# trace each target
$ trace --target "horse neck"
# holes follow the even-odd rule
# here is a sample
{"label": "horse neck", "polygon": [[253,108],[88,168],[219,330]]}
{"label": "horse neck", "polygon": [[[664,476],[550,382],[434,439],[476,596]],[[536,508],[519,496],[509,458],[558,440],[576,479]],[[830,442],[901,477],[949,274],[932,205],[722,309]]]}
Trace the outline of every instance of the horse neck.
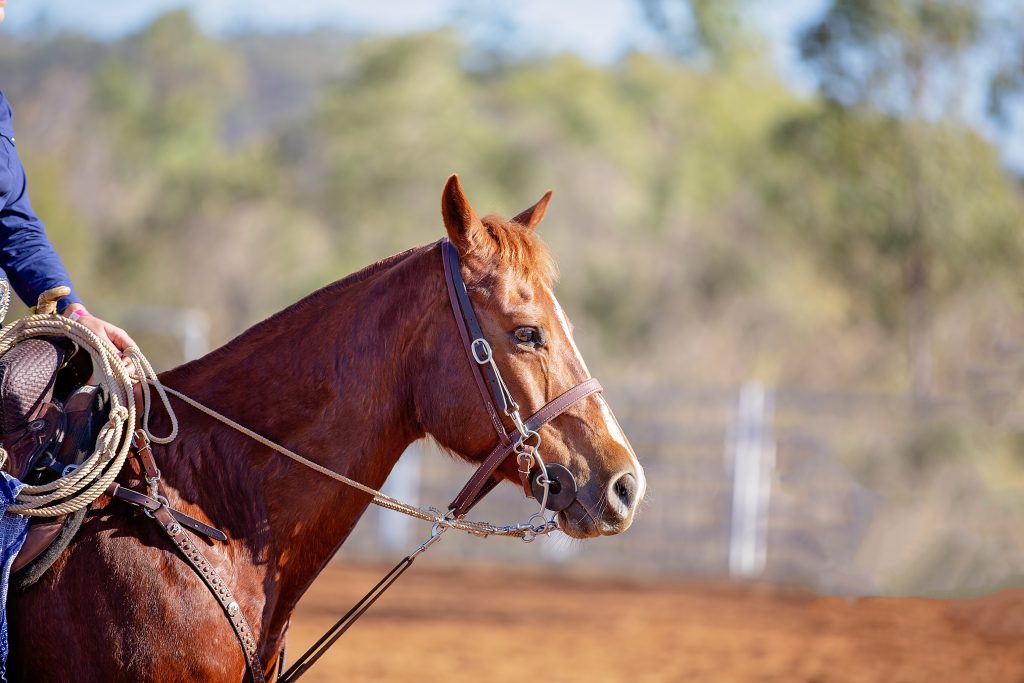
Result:
{"label": "horse neck", "polygon": [[[424,247],[381,263],[320,291],[253,328],[211,355],[165,374],[164,382],[253,430],[353,479],[379,489],[405,447],[424,433],[415,416],[413,392],[418,337],[429,332],[442,310],[443,277],[436,248]],[[235,565],[249,564],[266,594],[265,623],[270,630],[286,621],[295,603],[349,534],[371,497],[270,451],[232,429],[176,402],[182,430],[166,459],[178,470],[165,478],[172,486],[179,480],[178,496],[199,506],[230,535]]]}

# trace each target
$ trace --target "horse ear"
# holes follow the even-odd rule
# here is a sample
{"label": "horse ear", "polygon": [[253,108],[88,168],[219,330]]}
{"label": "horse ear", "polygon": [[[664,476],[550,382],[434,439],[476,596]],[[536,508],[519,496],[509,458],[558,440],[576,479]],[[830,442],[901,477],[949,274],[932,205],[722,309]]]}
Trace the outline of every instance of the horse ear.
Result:
{"label": "horse ear", "polygon": [[552,195],[552,191],[548,190],[536,204],[517,215],[513,221],[531,230],[535,229],[544,217],[547,207]]}
{"label": "horse ear", "polygon": [[483,224],[477,216],[466,197],[456,173],[448,178],[443,191],[441,207],[443,220],[450,240],[457,248],[461,252],[473,245],[475,241],[475,236],[484,230]]}

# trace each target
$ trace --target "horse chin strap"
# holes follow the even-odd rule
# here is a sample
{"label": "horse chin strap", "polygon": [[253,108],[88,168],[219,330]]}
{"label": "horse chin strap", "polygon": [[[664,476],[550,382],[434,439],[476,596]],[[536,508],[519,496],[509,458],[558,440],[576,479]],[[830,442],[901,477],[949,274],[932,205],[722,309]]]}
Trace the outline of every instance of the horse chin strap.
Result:
{"label": "horse chin strap", "polygon": [[[565,509],[576,500],[577,488],[575,479],[568,469],[558,464],[545,465],[540,453],[541,437],[539,429],[586,397],[603,390],[601,385],[594,377],[582,382],[549,402],[526,420],[522,419],[519,406],[512,396],[494,359],[493,349],[485,337],[474,310],[461,270],[456,247],[446,238],[440,242],[447,288],[451,306],[464,348],[469,359],[475,382],[499,441],[449,506],[449,514],[455,518],[461,518],[501,481],[495,473],[508,457],[515,455],[521,485],[526,496],[537,498],[541,509],[531,517],[531,523],[539,517],[541,523],[533,525],[535,533],[523,540],[555,531],[558,527],[553,514],[551,519],[544,519],[545,509],[556,513]],[[501,413],[514,424],[511,432],[506,429]]]}

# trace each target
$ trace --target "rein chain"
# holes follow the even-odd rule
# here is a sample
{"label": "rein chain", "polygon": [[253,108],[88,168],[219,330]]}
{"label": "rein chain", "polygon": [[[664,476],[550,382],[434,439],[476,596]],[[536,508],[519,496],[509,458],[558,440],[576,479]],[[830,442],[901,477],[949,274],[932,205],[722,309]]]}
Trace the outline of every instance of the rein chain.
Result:
{"label": "rein chain", "polygon": [[[523,523],[500,526],[491,523],[461,519],[450,516],[433,506],[419,507],[402,501],[317,463],[269,439],[178,391],[160,384],[156,377],[145,380],[158,389],[181,400],[192,407],[265,446],[316,472],[373,496],[372,503],[381,507],[408,515],[437,525],[437,531],[450,528],[481,537],[494,536],[507,536],[518,537],[527,542],[532,541],[536,536],[554,531],[553,523],[545,520],[544,524],[534,525]],[[149,413],[149,405],[147,400],[145,414]]]}

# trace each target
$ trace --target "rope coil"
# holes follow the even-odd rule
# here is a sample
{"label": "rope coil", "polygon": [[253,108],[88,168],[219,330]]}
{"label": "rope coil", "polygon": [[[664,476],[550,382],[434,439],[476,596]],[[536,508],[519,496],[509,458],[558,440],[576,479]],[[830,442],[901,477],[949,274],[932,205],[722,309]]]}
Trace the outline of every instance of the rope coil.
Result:
{"label": "rope coil", "polygon": [[[99,431],[94,452],[74,471],[49,483],[38,485],[25,485],[18,495],[16,504],[9,507],[8,512],[37,517],[53,517],[68,514],[86,507],[103,494],[119,473],[130,451],[132,430],[138,412],[132,391],[133,381],[118,352],[108,341],[100,338],[79,322],[53,313],[38,313],[20,319],[0,330],[0,354],[5,353],[22,340],[35,337],[62,336],[69,338],[89,353],[100,389],[110,406],[107,421]],[[132,348],[130,358],[152,373],[152,367]]]}

